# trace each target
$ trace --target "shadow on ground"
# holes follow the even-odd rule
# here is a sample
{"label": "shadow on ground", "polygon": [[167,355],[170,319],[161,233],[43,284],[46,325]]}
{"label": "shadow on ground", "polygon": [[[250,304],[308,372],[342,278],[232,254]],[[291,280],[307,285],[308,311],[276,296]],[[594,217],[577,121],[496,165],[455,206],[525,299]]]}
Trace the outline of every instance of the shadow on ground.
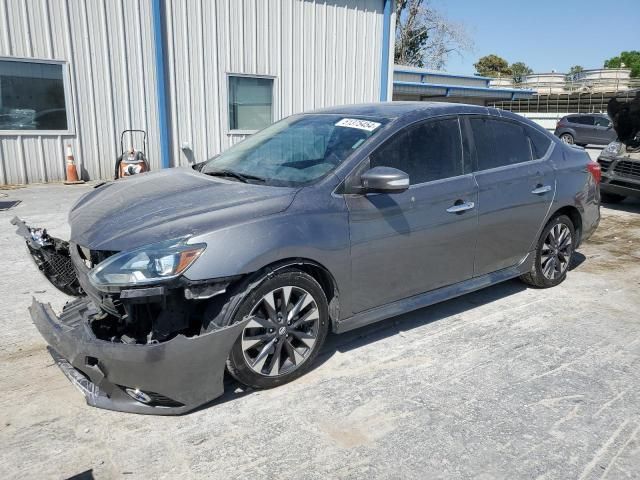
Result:
{"label": "shadow on ground", "polygon": [[[427,324],[446,319],[463,313],[469,310],[518,293],[528,288],[524,283],[514,279],[482,290],[388,319],[338,335],[330,334],[318,356],[314,361],[311,371],[321,366],[326,362],[337,352],[347,352],[403,332],[407,332]],[[199,410],[238,399],[253,392],[251,388],[246,388],[227,374],[225,378],[225,393],[220,397],[196,410]],[[571,268],[575,268],[585,260],[584,255],[577,254]]]}

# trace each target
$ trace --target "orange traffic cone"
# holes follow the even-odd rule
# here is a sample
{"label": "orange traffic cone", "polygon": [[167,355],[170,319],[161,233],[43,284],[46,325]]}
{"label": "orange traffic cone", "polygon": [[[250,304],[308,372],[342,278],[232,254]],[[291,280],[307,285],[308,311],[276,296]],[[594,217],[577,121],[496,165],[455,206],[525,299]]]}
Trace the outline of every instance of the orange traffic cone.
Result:
{"label": "orange traffic cone", "polygon": [[80,184],[85,183],[84,181],[79,179],[72,151],[71,144],[67,144],[66,159],[66,180],[63,184]]}

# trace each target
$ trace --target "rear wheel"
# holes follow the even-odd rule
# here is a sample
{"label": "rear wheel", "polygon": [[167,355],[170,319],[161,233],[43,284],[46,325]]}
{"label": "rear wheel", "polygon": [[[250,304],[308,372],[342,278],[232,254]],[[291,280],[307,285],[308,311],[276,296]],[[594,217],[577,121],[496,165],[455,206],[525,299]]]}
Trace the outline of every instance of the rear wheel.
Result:
{"label": "rear wheel", "polygon": [[569,133],[563,133],[560,137],[560,138],[564,143],[569,144],[574,144],[574,137]]}
{"label": "rear wheel", "polygon": [[288,270],[267,279],[255,288],[241,303],[235,315],[235,321],[239,321],[247,316],[252,317],[240,336],[232,348],[227,364],[228,369],[232,376],[245,385],[257,388],[271,388],[290,381],[302,375],[309,370],[327,335],[329,326],[328,306],[326,297],[321,287],[315,279],[306,273],[295,270]]}
{"label": "rear wheel", "polygon": [[625,200],[626,196],[610,193],[605,192],[601,192],[601,199],[603,203],[607,203],[614,204],[619,203]]}
{"label": "rear wheel", "polygon": [[520,277],[527,284],[540,288],[548,288],[558,285],[565,279],[573,254],[576,241],[575,234],[575,228],[571,220],[565,215],[559,215],[552,218],[544,228],[538,241],[533,264],[530,272]]}

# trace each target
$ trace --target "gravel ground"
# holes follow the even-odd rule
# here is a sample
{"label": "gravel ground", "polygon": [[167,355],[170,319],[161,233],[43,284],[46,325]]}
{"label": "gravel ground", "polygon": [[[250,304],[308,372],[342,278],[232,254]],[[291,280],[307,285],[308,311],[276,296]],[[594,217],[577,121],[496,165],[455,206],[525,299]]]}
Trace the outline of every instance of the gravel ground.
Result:
{"label": "gravel ground", "polygon": [[119,413],[90,408],[53,363],[26,310],[33,295],[59,310],[67,299],[40,276],[8,220],[16,214],[63,237],[69,234],[65,215],[72,201],[89,187],[50,185],[1,192],[23,202],[8,212],[0,212],[0,269],[5,275],[0,287],[0,471],[3,478],[64,478],[85,473],[86,478],[339,478],[640,478],[640,202],[628,201],[614,208],[604,208],[601,226],[595,236],[582,247],[567,281],[552,290],[535,290],[513,281],[340,336],[331,336],[313,371],[295,382],[273,390],[243,392],[229,381],[226,394],[212,406],[183,417],[163,418]]}

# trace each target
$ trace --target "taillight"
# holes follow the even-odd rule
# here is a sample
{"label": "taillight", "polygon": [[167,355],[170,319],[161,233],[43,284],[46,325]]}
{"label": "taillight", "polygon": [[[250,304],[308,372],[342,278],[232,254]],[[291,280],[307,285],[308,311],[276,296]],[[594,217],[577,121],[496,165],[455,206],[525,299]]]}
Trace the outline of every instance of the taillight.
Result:
{"label": "taillight", "polygon": [[556,125],[556,129],[559,128],[560,128],[561,124],[561,120],[559,120]]}
{"label": "taillight", "polygon": [[600,165],[596,162],[592,160],[587,164],[587,169],[592,176],[597,185],[598,184],[599,184],[601,180],[601,169]]}

